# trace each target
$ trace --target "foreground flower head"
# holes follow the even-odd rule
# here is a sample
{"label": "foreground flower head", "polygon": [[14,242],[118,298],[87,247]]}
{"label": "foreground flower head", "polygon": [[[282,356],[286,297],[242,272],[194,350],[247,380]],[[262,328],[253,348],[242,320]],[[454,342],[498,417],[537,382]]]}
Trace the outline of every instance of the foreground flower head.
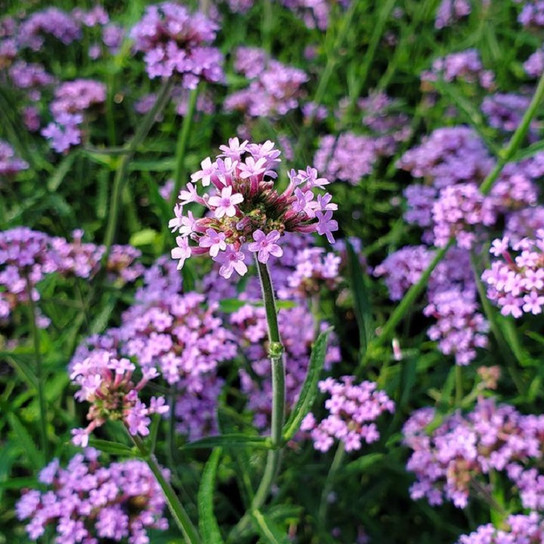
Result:
{"label": "foreground flower head", "polygon": [[[175,216],[168,225],[174,232],[178,231],[177,247],[172,250],[172,257],[179,260],[178,268],[182,268],[186,259],[193,255],[209,254],[213,259],[221,264],[220,275],[228,279],[235,270],[242,277],[247,271],[245,250],[256,254],[259,262],[267,263],[270,257],[279,257],[284,253],[279,243],[285,232],[316,232],[327,237],[329,242],[334,242],[333,232],[338,230],[338,224],[331,216],[338,206],[331,202],[331,195],[327,193],[316,193],[329,183],[325,178],[319,178],[316,169],[309,167],[305,170],[290,170],[288,187],[280,194],[275,187],[276,169],[281,153],[270,140],[262,144],[251,144],[233,137],[227,145],[219,147],[222,152],[213,163],[209,157],[202,161],[200,170],[191,175],[191,182],[179,193],[179,201],[175,208]],[[191,211],[184,213],[184,205],[195,202],[204,206],[210,211],[205,217],[195,218]],[[211,192],[202,196],[196,190],[197,181],[204,187],[212,186]]]}
{"label": "foreground flower head", "polygon": [[151,528],[165,530],[169,525],[163,515],[165,500],[159,486],[147,465],[143,461],[131,460],[104,466],[98,460],[98,451],[88,447],[83,454],[74,455],[66,469],[60,467],[58,459],[54,460],[41,471],[39,481],[50,489],[46,491],[30,490],[25,492],[15,507],[19,520],[29,519],[26,529],[30,540],[38,540],[49,526],[54,526],[57,537],[55,542],[66,544],[108,542],[129,542],[135,544],[149,544],[149,538],[146,531]]}

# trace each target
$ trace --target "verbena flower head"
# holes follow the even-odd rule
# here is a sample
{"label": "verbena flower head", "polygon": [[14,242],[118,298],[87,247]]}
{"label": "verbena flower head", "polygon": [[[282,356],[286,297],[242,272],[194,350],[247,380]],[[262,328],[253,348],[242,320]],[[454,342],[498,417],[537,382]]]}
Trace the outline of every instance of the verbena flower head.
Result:
{"label": "verbena flower head", "polygon": [[142,19],[131,29],[130,38],[134,40],[134,51],[145,53],[146,70],[150,78],[161,77],[170,77],[175,74],[182,76],[183,86],[194,89],[199,81],[220,82],[225,80],[222,66],[223,58],[219,50],[208,46],[215,38],[218,27],[214,22],[201,13],[192,14],[183,6],[174,2],[163,2],[155,5],[148,6]]}
{"label": "verbena flower head", "polygon": [[145,405],[139,398],[139,393],[148,381],[158,376],[158,372],[153,368],[144,368],[140,379],[136,381],[132,378],[136,367],[129,359],[123,358],[117,359],[114,354],[106,350],[95,350],[86,359],[73,365],[70,377],[79,388],[75,395],[76,400],[92,403],[86,418],[91,422],[85,429],[76,429],[72,431],[73,443],[83,447],[87,446],[90,433],[96,428],[101,426],[108,420],[121,420],[132,435],[145,436],[149,434],[150,416],[155,413],[165,413],[168,409],[163,398],[152,397],[149,406]]}
{"label": "verbena flower head", "polygon": [[[524,238],[513,244],[508,237],[494,240],[489,252],[497,258],[491,264],[491,268],[482,273],[482,280],[488,285],[487,296],[499,306],[503,315],[511,315],[515,318],[519,318],[525,313],[536,315],[541,313],[544,305],[544,229],[538,229],[534,238]],[[514,251],[518,255],[512,256],[509,251]]]}
{"label": "verbena flower head", "polygon": [[[177,247],[172,250],[172,257],[179,260],[178,268],[182,268],[186,259],[193,255],[209,254],[213,259],[221,264],[220,274],[227,279],[235,272],[242,277],[247,271],[246,252],[255,253],[260,263],[267,263],[270,257],[279,257],[284,253],[279,243],[285,232],[316,232],[327,237],[330,243],[334,241],[333,232],[339,228],[332,216],[338,205],[331,202],[331,194],[319,192],[330,182],[320,177],[314,168],[288,172],[289,182],[287,187],[281,194],[274,186],[277,175],[275,170],[280,160],[280,153],[271,141],[260,144],[253,144],[233,138],[229,140],[229,144],[221,147],[222,152],[213,163],[209,157],[202,161],[200,170],[191,175],[191,182],[179,193],[179,201],[175,208],[175,218],[170,221],[169,226],[174,232],[178,231]],[[205,206],[209,212],[205,217],[197,218],[189,211],[185,216],[183,207],[192,202]],[[211,186],[211,191],[201,196],[196,189],[197,181],[204,187]]]}
{"label": "verbena flower head", "polygon": [[35,51],[39,50],[44,46],[46,36],[52,36],[59,40],[64,44],[67,45],[81,38],[81,30],[79,22],[69,14],[55,7],[50,7],[44,10],[34,13],[21,23],[17,33],[17,39],[20,47],[28,47]]}
{"label": "verbena flower head", "polygon": [[0,139],[0,178],[5,177],[12,176],[21,171],[28,169],[28,163],[17,157],[12,147],[6,142]]}
{"label": "verbena flower head", "polygon": [[468,16],[471,11],[471,6],[469,0],[442,0],[442,1],[437,11],[435,21],[435,28],[440,29],[450,26],[462,18]]}
{"label": "verbena flower head", "polygon": [[[484,486],[487,482],[487,475],[492,471],[505,472],[507,476],[518,489],[524,508],[544,507],[544,485],[537,481],[538,472],[527,468],[542,457],[544,422],[544,417],[540,415],[522,415],[510,405],[496,405],[493,399],[479,399],[476,408],[466,415],[458,412],[441,419],[433,408],[424,408],[414,412],[403,428],[404,442],[413,451],[406,468],[416,473],[417,480],[410,489],[412,499],[426,498],[432,506],[442,504],[444,499],[451,500],[458,508],[464,508],[468,503],[473,483],[477,482]],[[439,426],[434,425],[435,419],[441,422]]]}
{"label": "verbena flower head", "polygon": [[346,451],[355,451],[361,449],[363,442],[371,443],[379,439],[379,434],[375,421],[385,411],[394,412],[394,403],[385,392],[377,390],[374,382],[366,381],[356,385],[354,376],[343,376],[338,381],[331,378],[319,382],[318,386],[321,393],[328,393],[331,397],[325,401],[325,407],[329,413],[327,417],[318,423],[313,413],[309,413],[304,419],[301,426],[302,431],[310,432],[316,450],[326,452],[331,448],[335,438],[344,443]]}
{"label": "verbena flower head", "polygon": [[[102,465],[98,460],[98,451],[88,447],[84,452],[73,457],[66,468],[61,468],[58,459],[54,460],[40,472],[39,480],[45,490],[26,490],[16,505],[16,513],[19,520],[28,520],[26,530],[29,538],[34,541],[39,540],[49,526],[54,527],[57,543],[67,544],[109,542],[129,542],[133,544],[146,544],[150,543],[147,529],[168,529],[168,522],[164,516],[165,500],[157,481],[144,461],[131,460]],[[164,470],[165,476],[169,473]]]}

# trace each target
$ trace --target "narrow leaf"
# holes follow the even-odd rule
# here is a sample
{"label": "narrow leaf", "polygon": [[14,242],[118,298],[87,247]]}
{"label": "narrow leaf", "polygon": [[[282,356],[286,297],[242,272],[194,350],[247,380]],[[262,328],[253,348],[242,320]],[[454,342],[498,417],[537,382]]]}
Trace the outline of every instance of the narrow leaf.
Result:
{"label": "narrow leaf", "polygon": [[215,448],[212,453],[204,469],[198,494],[199,524],[200,531],[204,544],[221,544],[224,542],[216,519],[213,510],[213,502],[215,482],[218,463],[222,453],[221,448]]}
{"label": "narrow leaf", "polygon": [[289,441],[295,434],[298,430],[303,419],[309,411],[314,401],[317,394],[317,385],[326,356],[328,339],[332,329],[329,328],[321,333],[314,344],[310,358],[310,362],[307,375],[295,407],[291,413],[287,422],[284,427],[283,435],[284,441]]}
{"label": "narrow leaf", "polygon": [[50,192],[54,192],[58,189],[60,185],[72,166],[76,155],[75,153],[70,153],[61,161],[59,165],[55,170],[47,182],[47,187]]}
{"label": "narrow leaf", "polygon": [[256,510],[252,512],[255,527],[266,543],[273,544],[287,544],[291,542],[287,536],[281,530],[275,522],[273,522],[268,516],[263,515],[260,511]]}
{"label": "narrow leaf", "polygon": [[348,262],[349,273],[354,299],[354,308],[359,331],[360,349],[360,360],[364,359],[368,345],[372,337],[373,324],[372,323],[372,312],[367,288],[365,282],[365,275],[360,264],[358,257],[349,242],[347,242]]}
{"label": "narrow leaf", "polygon": [[240,433],[229,434],[207,437],[201,439],[184,445],[181,449],[215,448],[216,447],[243,448],[247,447],[269,449],[273,448],[269,437],[250,436]]}
{"label": "narrow leaf", "polygon": [[121,443],[110,441],[100,439],[90,438],[89,445],[105,453],[116,455],[120,455],[133,457],[135,453],[132,447]]}
{"label": "narrow leaf", "polygon": [[41,469],[43,465],[43,458],[36,446],[29,432],[14,413],[8,413],[8,421],[19,442],[19,445],[21,449],[31,462],[35,469]]}

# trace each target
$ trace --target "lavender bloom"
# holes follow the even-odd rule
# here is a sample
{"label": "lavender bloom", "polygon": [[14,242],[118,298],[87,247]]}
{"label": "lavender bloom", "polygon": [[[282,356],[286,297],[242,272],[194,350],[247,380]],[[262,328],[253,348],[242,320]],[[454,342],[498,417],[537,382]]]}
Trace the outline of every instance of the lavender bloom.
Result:
{"label": "lavender bloom", "polygon": [[451,500],[459,509],[467,506],[470,495],[470,483],[476,481],[486,485],[486,476],[491,471],[506,472],[506,476],[519,488],[523,487],[521,472],[516,467],[526,467],[530,462],[539,460],[542,455],[542,434],[544,427],[544,416],[522,415],[511,406],[495,404],[494,400],[480,398],[474,410],[465,415],[459,412],[444,418],[437,428],[434,424],[431,432],[427,429],[439,416],[433,408],[424,408],[414,412],[403,428],[404,442],[413,451],[406,468],[416,473],[417,480],[410,489],[411,497],[415,500],[426,497],[431,505],[443,504],[444,499]]}
{"label": "lavender bloom", "polygon": [[50,141],[51,147],[58,153],[65,153],[70,147],[81,144],[81,133],[79,126],[84,119],[81,115],[63,114],[58,116],[58,121],[49,123],[45,128],[41,130],[41,134]]}
{"label": "lavender bloom", "polygon": [[[481,110],[486,116],[491,126],[506,132],[513,132],[518,126],[530,102],[530,97],[512,93],[496,93],[485,98],[482,103]],[[536,139],[540,128],[537,122],[533,121],[530,126],[530,136],[532,140]]]}
{"label": "lavender bloom", "polygon": [[[16,505],[16,512],[19,520],[29,520],[26,527],[28,537],[34,541],[38,540],[49,526],[53,526],[57,535],[56,542],[65,544],[90,543],[101,541],[122,542],[127,541],[136,544],[149,543],[148,528],[166,530],[169,524],[163,514],[166,504],[161,489],[146,463],[136,460],[132,460],[103,465],[98,462],[98,451],[88,447],[83,454],[74,455],[66,469],[60,467],[57,458],[41,471],[39,481],[49,489],[43,491],[33,490],[26,491]],[[164,473],[167,478],[169,473],[164,469]]]}
{"label": "lavender bloom", "polygon": [[214,82],[224,82],[224,75],[222,67],[223,58],[218,49],[208,46],[215,38],[218,26],[201,13],[191,15],[185,7],[173,2],[163,2],[159,4],[148,6],[142,19],[131,29],[130,38],[134,40],[134,51],[143,53],[147,72],[150,78],[161,77],[170,77],[175,73],[182,77],[183,86],[190,89],[196,88],[199,80]]}
{"label": "lavender bloom", "polygon": [[[526,0],[524,3],[523,8],[518,17],[518,21],[526,28],[534,28],[538,29],[544,26],[544,2],[541,0]],[[516,0],[517,3],[520,0]]]}
{"label": "lavender bloom", "polygon": [[156,398],[152,397],[148,407],[139,399],[139,393],[150,380],[158,376],[156,369],[144,369],[141,378],[135,383],[133,379],[133,374],[136,369],[135,365],[128,359],[124,358],[116,359],[114,355],[106,350],[95,350],[84,360],[73,364],[70,376],[71,380],[79,389],[74,396],[79,402],[88,401],[91,405],[86,417],[90,422],[86,428],[72,430],[72,443],[84,447],[88,445],[89,436],[96,428],[101,426],[108,420],[121,420],[131,435],[148,436],[151,420],[149,416],[155,413],[164,413],[168,411],[163,397]]}
{"label": "lavender bloom", "polygon": [[19,172],[28,169],[29,165],[24,161],[16,156],[14,150],[7,142],[0,140],[0,179],[3,177],[9,177],[13,176]]}
{"label": "lavender bloom", "polygon": [[27,63],[23,61],[18,61],[11,66],[9,70],[9,75],[12,82],[15,87],[29,91],[29,95],[32,100],[39,100],[40,96],[38,89],[51,84],[55,81],[53,76],[46,72],[42,65],[34,63]]}
{"label": "lavender bloom", "polygon": [[[482,279],[488,286],[487,295],[489,299],[497,303],[503,315],[511,315],[515,318],[521,317],[523,313],[540,314],[544,303],[544,266],[543,268],[544,229],[537,229],[534,239],[524,238],[513,244],[507,237],[494,240],[490,252],[502,260],[494,260],[491,264],[491,268],[482,273]],[[509,252],[509,249],[519,253],[513,259]]]}
{"label": "lavender bloom", "polygon": [[422,81],[428,83],[441,79],[447,82],[462,81],[469,83],[479,83],[481,87],[488,90],[494,86],[494,75],[492,71],[484,70],[478,51],[474,49],[467,50],[450,54],[445,57],[434,60],[430,71],[421,73]]}
{"label": "lavender bloom", "polygon": [[442,0],[437,12],[435,20],[435,28],[440,29],[450,26],[462,18],[468,16],[471,11],[470,3],[466,0]]}
{"label": "lavender bloom", "polygon": [[[299,14],[306,26],[311,29],[316,28],[323,31],[327,29],[329,21],[330,11],[330,3],[326,0],[282,0],[285,6],[297,14]],[[344,10],[350,5],[350,0],[340,0],[339,4]]]}
{"label": "lavender bloom", "polygon": [[[338,224],[332,217],[332,210],[336,209],[328,194],[319,194],[315,200],[314,189],[321,189],[330,182],[318,176],[317,171],[309,166],[306,170],[290,170],[288,187],[280,195],[274,188],[275,170],[280,154],[271,141],[260,144],[253,144],[233,138],[229,140],[229,145],[219,147],[224,152],[213,162],[207,157],[201,164],[202,169],[190,176],[192,181],[179,195],[179,202],[174,209],[175,215],[168,226],[181,235],[176,238],[177,247],[172,250],[172,257],[179,260],[178,268],[182,268],[186,259],[193,255],[209,254],[213,259],[222,263],[220,274],[224,277],[230,277],[233,269],[242,276],[247,269],[244,250],[257,253],[259,262],[266,263],[271,255],[277,257],[283,252],[276,242],[287,232],[315,232],[326,235],[329,241],[333,241],[332,232],[338,230]],[[211,212],[208,216],[197,219],[190,213],[183,215],[183,207],[191,201],[205,206]],[[204,186],[212,185],[212,192],[201,197],[193,183],[199,182]],[[190,241],[196,242],[197,246],[189,245]]]}
{"label": "lavender bloom", "polygon": [[268,59],[266,53],[263,49],[254,47],[238,47],[235,51],[234,69],[249,79],[253,79],[259,76],[266,68]]}
{"label": "lavender bloom", "polygon": [[78,79],[71,81],[62,83],[55,91],[55,98],[51,104],[50,109],[57,121],[62,114],[77,114],[82,113],[94,106],[105,103],[106,97],[106,86],[102,83],[98,81],[85,79]]}
{"label": "lavender bloom", "polygon": [[544,71],[544,49],[538,49],[528,58],[523,65],[523,67],[528,76],[535,78],[539,78]]}
{"label": "lavender bloom", "polygon": [[50,35],[61,41],[63,44],[67,45],[81,38],[81,33],[80,24],[70,15],[54,7],[50,7],[42,11],[36,12],[31,15],[21,24],[17,36],[19,47],[28,47],[35,51],[41,50],[45,42],[45,36]]}
{"label": "lavender bloom", "polygon": [[110,54],[114,55],[118,53],[124,38],[125,38],[125,30],[122,26],[112,23],[104,26],[102,33],[102,40],[104,44],[109,49]]}
{"label": "lavender bloom", "polygon": [[331,396],[324,404],[330,415],[318,423],[313,413],[307,414],[302,423],[301,430],[310,433],[315,449],[324,452],[328,451],[332,446],[335,438],[344,443],[346,451],[355,451],[361,449],[362,442],[371,443],[379,439],[379,433],[375,421],[385,411],[394,412],[394,405],[385,392],[376,390],[376,383],[365,381],[356,385],[353,376],[343,376],[337,381],[331,378],[319,382],[318,386],[321,393],[327,393]]}
{"label": "lavender bloom", "polygon": [[86,11],[79,8],[72,9],[72,17],[78,22],[88,27],[102,26],[107,24],[109,21],[109,17],[107,13],[102,6],[95,6],[90,10]]}
{"label": "lavender bloom", "polygon": [[[285,115],[289,111],[298,107],[300,98],[304,96],[302,85],[308,81],[308,77],[302,70],[288,66],[270,59],[264,70],[259,70],[259,64],[252,73],[257,72],[249,87],[231,94],[225,100],[224,107],[226,111],[241,111],[252,117],[259,117]],[[241,69],[246,69],[244,64]],[[253,55],[258,54],[254,50]]]}
{"label": "lavender bloom", "polygon": [[490,524],[482,525],[477,530],[470,534],[461,536],[456,544],[514,544],[518,543],[531,544],[538,544],[544,541],[544,521],[537,512],[532,512],[527,515],[510,515],[505,521],[499,529]]}

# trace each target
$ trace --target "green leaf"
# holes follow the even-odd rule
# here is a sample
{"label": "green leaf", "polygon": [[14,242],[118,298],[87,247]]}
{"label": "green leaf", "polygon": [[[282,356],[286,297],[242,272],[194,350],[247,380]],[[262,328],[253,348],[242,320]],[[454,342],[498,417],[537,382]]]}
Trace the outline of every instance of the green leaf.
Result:
{"label": "green leaf", "polygon": [[93,438],[89,438],[89,445],[101,451],[102,452],[115,455],[119,455],[133,457],[135,456],[135,450],[131,447],[127,445],[121,443],[115,442],[99,439]]}
{"label": "green leaf", "polygon": [[20,355],[7,351],[0,351],[0,357],[5,358],[8,362],[21,376],[26,382],[29,387],[37,390],[37,386],[38,382],[35,374],[28,361],[29,357],[28,356]]}
{"label": "green leaf", "polygon": [[52,192],[56,191],[71,168],[76,156],[76,153],[71,153],[64,158],[48,180],[47,183],[47,187],[48,191]]}
{"label": "green leaf", "polygon": [[37,470],[41,469],[43,465],[43,457],[37,448],[29,432],[14,413],[9,413],[7,417],[9,423],[19,442],[18,444],[33,466]]}
{"label": "green leaf", "polygon": [[203,472],[198,494],[199,526],[200,531],[204,544],[221,544],[224,542],[216,519],[213,510],[213,503],[215,482],[218,463],[222,453],[221,448],[215,448],[212,452]]}
{"label": "green leaf", "polygon": [[135,233],[131,236],[129,241],[130,245],[137,247],[149,245],[152,245],[157,242],[160,236],[158,232],[153,229],[148,228]]}
{"label": "green leaf", "polygon": [[367,469],[383,460],[385,456],[383,453],[370,453],[351,462],[344,469],[346,473],[350,473],[354,472],[358,473],[366,471]]}
{"label": "green leaf", "polygon": [[262,514],[259,510],[252,511],[252,518],[253,518],[255,527],[266,543],[273,544],[288,544],[291,542],[287,535],[283,533],[276,523],[272,521],[269,517]]}
{"label": "green leaf", "polygon": [[181,449],[188,449],[211,448],[217,447],[242,448],[248,447],[268,449],[272,449],[272,444],[269,437],[254,436],[250,436],[240,433],[233,433],[229,434],[207,437],[201,439],[184,445]]}
{"label": "green leaf", "polygon": [[359,331],[360,349],[360,361],[364,359],[368,345],[372,337],[373,324],[371,307],[367,288],[365,282],[365,275],[361,267],[358,257],[355,253],[351,244],[347,241],[348,265],[349,274],[352,287],[354,302],[354,309]]}
{"label": "green leaf", "polygon": [[317,394],[317,385],[325,360],[327,349],[328,338],[333,328],[329,328],[321,333],[314,344],[310,358],[310,362],[307,375],[305,380],[297,402],[284,427],[283,434],[284,441],[289,441],[295,434],[298,430],[303,419],[309,411]]}

